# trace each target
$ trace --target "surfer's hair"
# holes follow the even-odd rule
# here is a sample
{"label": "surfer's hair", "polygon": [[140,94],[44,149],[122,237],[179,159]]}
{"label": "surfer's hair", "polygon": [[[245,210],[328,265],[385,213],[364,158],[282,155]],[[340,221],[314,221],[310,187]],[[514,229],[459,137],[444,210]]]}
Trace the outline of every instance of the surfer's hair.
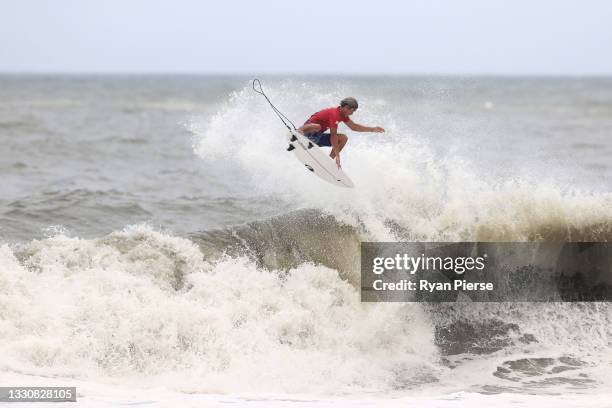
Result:
{"label": "surfer's hair", "polygon": [[352,97],[345,97],[340,103],[340,105],[341,107],[348,106],[351,108],[356,109],[358,108],[358,103],[356,99]]}

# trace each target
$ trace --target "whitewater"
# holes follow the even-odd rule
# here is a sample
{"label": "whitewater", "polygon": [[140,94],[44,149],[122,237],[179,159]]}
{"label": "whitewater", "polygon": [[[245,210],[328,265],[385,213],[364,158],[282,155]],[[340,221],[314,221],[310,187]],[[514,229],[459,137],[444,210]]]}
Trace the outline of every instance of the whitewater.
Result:
{"label": "whitewater", "polygon": [[611,395],[611,306],[607,303],[469,303],[438,304],[360,303],[359,244],[363,241],[587,241],[608,242],[612,237],[612,207],[609,128],[612,124],[612,82],[608,79],[353,77],[264,78],[268,95],[296,123],[321,108],[335,105],[344,96],[356,96],[360,103],[355,122],[386,127],[385,135],[350,133],[342,165],[357,187],[341,190],[316,179],[285,151],[285,130],[245,77],[36,77],[4,76],[0,78],[0,169],[4,180],[0,202],[0,382],[4,385],[76,385],[78,405],[100,407],[134,404],[149,406],[222,406],[232,403],[248,406],[464,406],[605,406]]}

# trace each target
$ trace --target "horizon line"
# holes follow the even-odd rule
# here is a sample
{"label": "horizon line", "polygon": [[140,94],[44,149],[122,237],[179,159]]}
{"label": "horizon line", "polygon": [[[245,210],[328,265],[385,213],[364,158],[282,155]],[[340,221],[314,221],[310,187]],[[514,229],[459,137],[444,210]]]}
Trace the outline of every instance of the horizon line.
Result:
{"label": "horizon line", "polygon": [[4,71],[0,70],[0,76],[216,76],[220,77],[253,76],[290,76],[365,77],[461,77],[465,78],[474,77],[539,78],[607,78],[612,77],[612,73],[596,72],[574,73],[507,73],[501,72],[497,73],[461,72],[457,73],[443,72],[335,72],[254,72],[225,72],[211,71],[207,72],[187,71],[71,71],[61,71],[57,70],[49,71],[27,70]]}

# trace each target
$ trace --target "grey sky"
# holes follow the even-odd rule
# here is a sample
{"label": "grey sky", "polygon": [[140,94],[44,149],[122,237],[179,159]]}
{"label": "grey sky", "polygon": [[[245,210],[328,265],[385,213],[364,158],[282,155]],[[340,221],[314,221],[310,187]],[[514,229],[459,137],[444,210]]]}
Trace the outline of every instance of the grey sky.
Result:
{"label": "grey sky", "polygon": [[612,1],[578,0],[451,0],[395,1],[381,0],[287,1],[105,0],[0,0],[0,72],[141,72],[228,73],[385,73],[464,74],[612,74]]}

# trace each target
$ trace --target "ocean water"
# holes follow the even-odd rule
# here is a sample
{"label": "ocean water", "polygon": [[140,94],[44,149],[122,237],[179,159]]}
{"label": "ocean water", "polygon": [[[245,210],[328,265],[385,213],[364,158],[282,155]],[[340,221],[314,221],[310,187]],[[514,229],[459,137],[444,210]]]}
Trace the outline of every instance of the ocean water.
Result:
{"label": "ocean water", "polygon": [[610,241],[612,235],[612,78],[281,77],[261,77],[265,90],[279,108],[297,124],[322,107],[334,106],[344,96],[354,96],[361,102],[353,121],[385,127],[386,134],[349,133],[349,143],[342,155],[343,167],[356,184],[355,190],[338,189],[312,176],[285,149],[285,129],[246,77],[169,76],[0,76],[0,383],[15,385],[77,385],[83,406],[138,404],[149,406],[219,406],[231,403],[250,406],[396,406],[415,403],[421,406],[607,406],[611,392],[612,307],[608,303],[420,304],[362,304],[359,300],[359,241]]}

